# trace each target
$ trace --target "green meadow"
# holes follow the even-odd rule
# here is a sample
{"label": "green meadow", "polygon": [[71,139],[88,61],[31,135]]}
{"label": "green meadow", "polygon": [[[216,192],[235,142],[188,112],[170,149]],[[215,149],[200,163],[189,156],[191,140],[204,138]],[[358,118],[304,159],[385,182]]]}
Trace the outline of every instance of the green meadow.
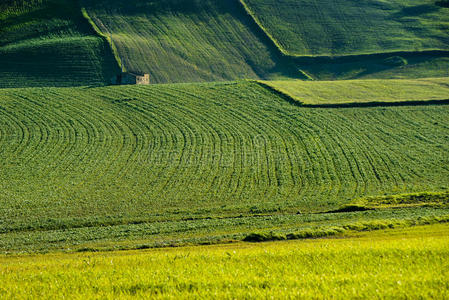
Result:
{"label": "green meadow", "polygon": [[363,1],[347,0],[343,1],[287,0],[283,1],[263,0],[239,0],[240,5],[257,26],[260,34],[269,39],[269,44],[275,47],[296,71],[290,72],[290,77],[303,80],[390,79],[394,78],[401,79],[449,76],[449,40],[447,35],[449,23],[449,8],[441,1],[414,0],[410,1]]}
{"label": "green meadow", "polygon": [[[392,4],[379,3],[371,0],[363,4],[368,7],[363,10],[350,1],[340,3],[337,11],[329,0],[316,5],[287,1],[272,5],[261,0],[242,2],[236,1],[199,0],[141,1],[43,0],[36,1],[13,0],[0,3],[0,88],[10,87],[95,86],[108,85],[121,69],[129,72],[150,74],[150,83],[201,82],[253,79],[273,80],[296,79],[334,80],[341,79],[448,77],[449,59],[447,44],[447,8],[432,4],[415,3],[406,5],[397,1]],[[283,37],[294,46],[303,42],[309,47],[328,48],[329,54],[311,52],[295,53],[278,40]],[[307,22],[310,28],[301,22],[311,17],[316,22]],[[380,30],[375,26],[381,22],[387,29]],[[295,31],[299,28],[309,35],[303,36]],[[371,47],[368,52],[357,48],[363,47]],[[386,51],[386,45],[397,45]],[[340,53],[339,47],[348,48]],[[369,19],[376,24],[366,23]],[[313,46],[317,41],[321,46]],[[272,6],[277,9],[268,10]]]}
{"label": "green meadow", "polygon": [[448,224],[441,224],[403,229],[392,229],[371,233],[358,233],[350,235],[346,238],[280,242],[273,242],[261,244],[242,243],[226,245],[191,247],[118,252],[0,256],[0,297],[5,298],[25,299],[34,298],[107,299],[155,298],[220,298],[224,299],[247,298],[323,298],[348,299],[371,298],[414,298],[443,299],[449,297],[449,261]]}
{"label": "green meadow", "polygon": [[112,76],[119,70],[107,42],[97,35],[83,17],[76,2],[71,0],[41,0],[37,1],[13,0],[0,3],[0,88],[15,87],[101,85],[108,84]]}

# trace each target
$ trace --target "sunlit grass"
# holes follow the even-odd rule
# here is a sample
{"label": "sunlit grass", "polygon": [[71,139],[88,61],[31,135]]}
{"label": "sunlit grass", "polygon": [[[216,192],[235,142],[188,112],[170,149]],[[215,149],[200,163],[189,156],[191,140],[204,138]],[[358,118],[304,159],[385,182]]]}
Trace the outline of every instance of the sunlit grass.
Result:
{"label": "sunlit grass", "polygon": [[392,80],[373,79],[371,80],[353,80],[331,81],[302,81],[298,80],[284,81],[263,81],[262,83],[269,86],[278,91],[287,95],[302,104],[311,105],[355,104],[384,103],[389,103],[440,100],[449,100],[449,77],[444,78],[439,78]]}
{"label": "sunlit grass", "polygon": [[375,233],[364,233],[348,239],[326,239],[255,244],[242,243],[229,245],[120,252],[18,256],[0,256],[0,295],[4,298],[59,298],[64,297],[73,299],[90,298],[112,299],[136,297],[167,298],[201,297],[206,298],[262,298],[266,297],[283,298],[336,298],[340,299],[357,298],[445,298],[449,296],[449,259],[448,225],[434,225],[401,230],[391,230]]}

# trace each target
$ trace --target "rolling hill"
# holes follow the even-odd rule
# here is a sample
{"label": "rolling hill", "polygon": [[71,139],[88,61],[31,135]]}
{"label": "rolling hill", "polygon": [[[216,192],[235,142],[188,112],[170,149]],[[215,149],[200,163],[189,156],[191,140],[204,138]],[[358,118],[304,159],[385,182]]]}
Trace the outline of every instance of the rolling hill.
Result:
{"label": "rolling hill", "polygon": [[355,0],[345,0],[341,1],[327,0],[318,1],[314,0],[240,0],[246,7],[249,12],[283,52],[288,55],[299,56],[330,56],[353,55],[408,51],[415,52],[430,50],[449,50],[449,8],[437,5],[438,1],[418,0],[407,1],[397,0],[388,1],[368,0],[363,1]]}
{"label": "rolling hill", "polygon": [[[261,79],[268,80],[301,79],[330,80],[343,79],[449,77],[449,62],[446,8],[434,5],[422,5],[420,0],[413,4],[365,2],[361,6],[352,1],[339,2],[337,10],[334,2],[326,1],[317,6],[315,2],[296,2],[282,1],[273,6],[274,10],[266,9],[272,4],[267,0],[238,1],[198,0],[141,1],[45,0],[36,1],[12,0],[1,3],[0,28],[0,87],[104,85],[111,83],[111,78],[120,72],[118,65],[122,65],[129,72],[150,74],[150,83],[159,83]],[[303,48],[302,43],[314,50],[295,51]],[[299,33],[300,28],[306,32],[306,37]]]}
{"label": "rolling hill", "polygon": [[[2,204],[0,222],[2,239],[11,238],[17,243],[30,242],[30,247],[40,242],[31,238],[31,233],[45,231],[52,236],[51,230],[62,230],[62,240],[70,239],[70,228],[85,228],[93,240],[98,233],[122,239],[131,233],[125,231],[116,236],[102,226],[122,225],[131,230],[136,223],[145,226],[170,226],[152,232],[156,233],[185,231],[188,223],[175,223],[190,218],[227,224],[229,230],[259,214],[290,215],[300,211],[306,214],[331,210],[360,197],[411,192],[447,190],[449,141],[448,136],[448,105],[351,108],[310,108],[293,105],[257,83],[249,82],[106,87],[94,88],[44,88],[0,90],[0,200]],[[276,225],[277,220],[258,220],[264,228]]]}
{"label": "rolling hill", "polygon": [[238,0],[241,5],[269,40],[290,62],[300,74],[291,73],[293,78],[311,80],[386,79],[398,78],[449,77],[449,9],[438,2],[422,0],[404,1],[378,1],[374,0],[362,1],[347,0],[343,1],[285,0],[281,1],[263,0]]}
{"label": "rolling hill", "polygon": [[[55,298],[269,298],[443,298],[448,295],[449,165],[449,0],[12,0],[0,0],[0,282],[0,299]],[[152,85],[135,79],[148,72]]]}
{"label": "rolling hill", "polygon": [[246,15],[243,9],[231,1],[209,0],[188,0],[148,1],[144,2],[135,0],[127,1],[103,1],[83,0],[82,2],[88,13],[103,34],[111,37],[126,70],[133,72],[150,73],[152,83],[232,80],[242,78],[268,78],[284,77],[288,69],[274,47],[270,47],[259,30]]}
{"label": "rolling hill", "polygon": [[80,9],[75,0],[42,0],[36,1],[14,0],[0,2],[0,88],[11,87],[101,85],[108,84],[112,76],[120,71],[107,43],[95,33],[87,21],[82,16]]}
{"label": "rolling hill", "polygon": [[[0,298],[204,298],[311,298],[445,298],[448,292],[449,162],[449,0],[9,0],[0,0],[0,265]],[[117,85],[121,83],[149,83],[126,79],[148,72],[152,85]]]}

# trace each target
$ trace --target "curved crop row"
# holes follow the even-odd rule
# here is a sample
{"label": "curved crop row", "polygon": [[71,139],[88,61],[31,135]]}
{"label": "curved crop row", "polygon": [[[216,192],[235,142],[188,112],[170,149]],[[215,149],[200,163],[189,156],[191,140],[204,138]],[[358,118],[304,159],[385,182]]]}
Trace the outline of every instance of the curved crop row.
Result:
{"label": "curved crop row", "polygon": [[90,88],[11,89],[0,91],[0,198],[2,202],[0,222],[4,231],[48,226],[77,226],[91,222],[132,222],[138,220],[159,220],[176,218],[180,215],[229,215],[274,212],[321,211],[333,209],[355,198],[396,193],[446,189],[449,176],[448,105],[326,109],[298,107],[290,104],[255,83],[224,83]]}

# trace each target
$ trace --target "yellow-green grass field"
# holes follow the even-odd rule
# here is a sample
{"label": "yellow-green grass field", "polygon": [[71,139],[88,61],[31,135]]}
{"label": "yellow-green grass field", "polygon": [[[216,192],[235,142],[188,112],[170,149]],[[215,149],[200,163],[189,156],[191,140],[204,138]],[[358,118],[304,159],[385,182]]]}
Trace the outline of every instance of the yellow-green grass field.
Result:
{"label": "yellow-green grass field", "polygon": [[276,90],[294,99],[302,104],[309,105],[356,104],[412,102],[420,101],[449,100],[449,77],[443,78],[405,79],[398,79],[384,80],[380,79],[360,80],[328,81],[302,81],[298,80],[282,81],[261,81],[262,84],[267,85]]}
{"label": "yellow-green grass field", "polygon": [[346,238],[337,238],[259,243],[241,243],[225,245],[158,249],[137,251],[32,255],[0,256],[0,297],[8,299],[54,298],[91,299],[168,298],[220,298],[224,299],[247,298],[315,298],[347,299],[351,298],[424,299],[443,299],[449,297],[449,224],[439,224],[404,229],[355,234]]}

